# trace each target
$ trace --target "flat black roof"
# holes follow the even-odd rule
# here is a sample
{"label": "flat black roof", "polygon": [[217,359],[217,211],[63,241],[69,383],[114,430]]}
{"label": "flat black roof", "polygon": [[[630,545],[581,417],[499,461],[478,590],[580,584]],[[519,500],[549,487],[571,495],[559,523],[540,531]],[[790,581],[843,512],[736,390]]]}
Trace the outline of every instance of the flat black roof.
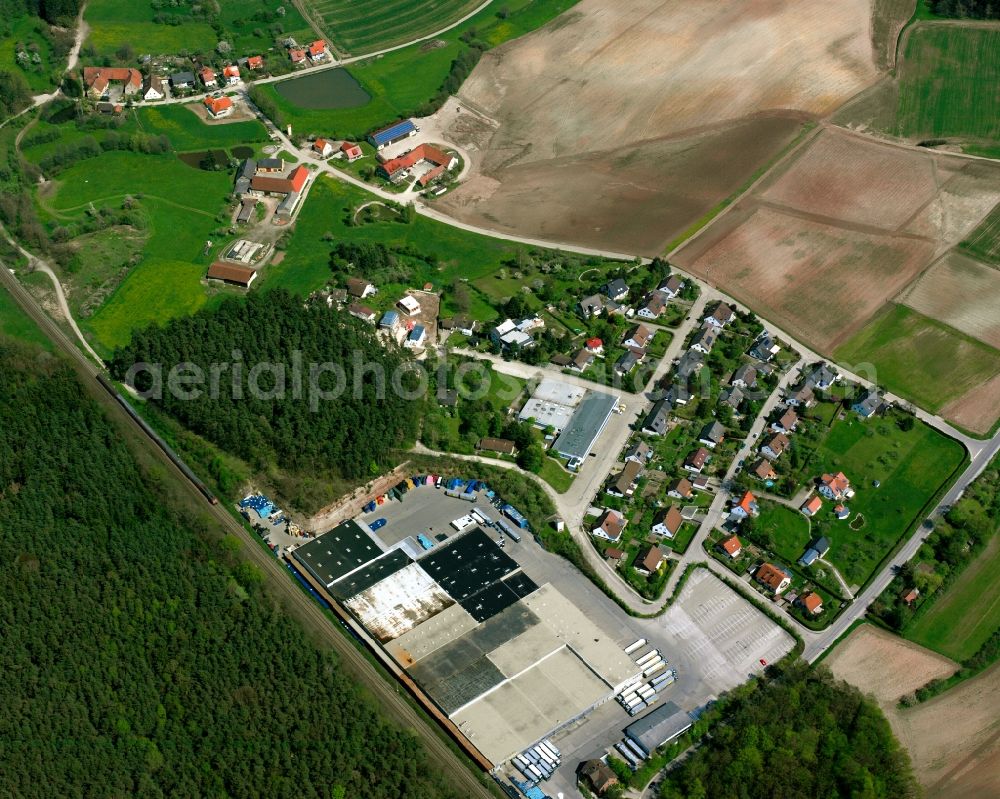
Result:
{"label": "flat black roof", "polygon": [[382,554],[382,550],[370,535],[351,519],[292,551],[293,557],[300,563],[320,582],[328,588],[335,582],[361,566],[373,560]]}
{"label": "flat black roof", "polygon": [[478,527],[420,559],[420,565],[452,598],[461,603],[519,568],[517,563],[502,551],[494,540]]}
{"label": "flat black roof", "polygon": [[377,558],[348,576],[336,581],[329,589],[331,594],[339,600],[344,601],[366,590],[382,580],[401,570],[411,563],[412,559],[401,549],[397,549]]}
{"label": "flat black roof", "polygon": [[493,583],[460,602],[461,606],[480,623],[492,618],[521,599],[535,591],[538,587],[529,577],[522,572],[518,572],[503,580]]}

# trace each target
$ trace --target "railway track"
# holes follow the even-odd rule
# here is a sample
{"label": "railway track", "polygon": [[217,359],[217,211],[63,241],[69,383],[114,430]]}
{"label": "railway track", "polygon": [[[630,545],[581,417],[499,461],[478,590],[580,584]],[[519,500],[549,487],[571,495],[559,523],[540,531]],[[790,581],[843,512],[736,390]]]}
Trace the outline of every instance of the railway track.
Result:
{"label": "railway track", "polygon": [[[279,590],[301,619],[307,622],[336,653],[360,683],[379,700],[379,704],[400,726],[413,732],[422,742],[431,758],[463,796],[495,799],[497,794],[479,781],[477,777],[443,740],[437,730],[412,707],[396,685],[388,683],[349,639],[336,628],[318,605],[296,585],[280,562],[258,545],[252,535],[221,505],[210,505],[201,492],[131,416],[112,399],[106,407],[140,434],[148,449],[219,524],[222,529],[246,543],[243,552],[270,579],[271,586]],[[24,311],[41,329],[78,370],[96,383],[101,370],[81,352],[59,327],[41,308],[6,266],[0,266],[0,280]]]}

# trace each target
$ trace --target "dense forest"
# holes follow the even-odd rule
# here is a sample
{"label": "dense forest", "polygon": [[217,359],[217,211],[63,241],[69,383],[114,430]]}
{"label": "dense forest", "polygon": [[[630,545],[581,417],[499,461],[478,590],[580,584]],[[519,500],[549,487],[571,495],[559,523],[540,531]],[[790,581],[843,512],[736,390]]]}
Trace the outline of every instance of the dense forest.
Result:
{"label": "dense forest", "polygon": [[929,0],[929,4],[933,13],[940,16],[950,17],[984,19],[1000,19],[1000,1],[996,0]]}
{"label": "dense forest", "polygon": [[[394,466],[390,454],[395,449],[409,447],[416,438],[423,395],[406,355],[379,342],[371,326],[321,305],[304,305],[301,299],[282,291],[254,292],[246,298],[230,298],[215,308],[136,333],[129,346],[117,351],[109,368],[121,380],[136,362],[162,365],[164,391],[157,403],[186,427],[261,469],[273,461],[288,471],[303,473],[316,469],[333,469],[346,478],[364,478]],[[201,391],[167,391],[169,370],[185,363],[196,365],[206,377]],[[138,390],[148,392],[156,379],[148,372],[140,372],[135,381]],[[215,383],[217,390],[211,390],[212,364],[218,364]]]}
{"label": "dense forest", "polygon": [[38,17],[52,24],[71,25],[84,1],[82,0],[0,0],[0,13],[3,19],[7,20],[27,15]]}
{"label": "dense forest", "polygon": [[0,649],[0,763],[0,795],[17,797],[162,796],[459,798],[426,764],[426,755],[415,738],[388,725],[339,667],[335,656],[320,651],[261,593],[259,572],[247,564],[231,564],[231,546],[207,537],[189,513],[183,519],[162,504],[156,476],[145,477],[98,406],[83,396],[75,375],[55,358],[0,340],[0,548],[3,645]]}
{"label": "dense forest", "polygon": [[888,723],[876,705],[851,686],[836,680],[825,667],[812,668],[800,660],[783,667],[770,667],[768,676],[734,690],[726,699],[722,714],[701,744],[666,774],[661,795],[664,799],[700,799],[720,797],[747,799],[782,797],[849,797],[859,799],[918,797],[919,793],[907,756],[893,736]]}

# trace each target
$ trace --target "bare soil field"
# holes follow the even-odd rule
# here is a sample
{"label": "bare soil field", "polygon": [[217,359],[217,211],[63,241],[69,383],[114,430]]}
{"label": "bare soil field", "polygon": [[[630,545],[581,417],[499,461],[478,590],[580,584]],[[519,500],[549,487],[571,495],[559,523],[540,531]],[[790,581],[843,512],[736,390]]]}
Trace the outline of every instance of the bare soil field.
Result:
{"label": "bare soil field", "polygon": [[502,169],[497,177],[473,173],[462,187],[439,200],[435,206],[462,221],[483,225],[505,232],[648,256],[660,254],[668,242],[751,179],[757,166],[770,160],[794,138],[801,122],[785,116],[750,120],[689,138],[654,140],[612,150],[592,151]]}
{"label": "bare soil field", "polygon": [[966,334],[1000,350],[1000,271],[972,259],[953,250],[930,269],[903,294],[901,302],[926,316],[949,325]]}
{"label": "bare soil field", "polygon": [[944,182],[965,164],[955,159],[944,159],[930,154],[877,143],[831,128],[813,140],[787,168],[760,193],[763,200],[843,222],[860,224],[896,231],[935,197]]}
{"label": "bare soil field", "polygon": [[750,204],[731,213],[672,259],[681,267],[725,290],[819,352],[831,352],[859,329],[889,300],[916,278],[934,256],[935,242],[924,238],[837,227],[796,214]]}
{"label": "bare soil field", "polygon": [[[651,254],[742,185],[731,174],[752,175],[789,141],[795,122],[827,114],[877,78],[870,36],[870,0],[736,0],[722,4],[713,0],[585,0],[541,30],[486,53],[459,93],[463,104],[495,121],[482,138],[463,140],[459,113],[448,138],[475,153],[472,179],[439,205],[462,220],[548,238],[558,235],[571,241],[622,249],[632,243],[631,232],[618,230],[623,220],[645,238],[627,249]],[[676,200],[672,188],[656,189],[679,170],[698,186],[675,183],[684,190]],[[614,159],[628,159],[635,165],[626,172]]]}
{"label": "bare soil field", "polygon": [[946,657],[869,624],[864,624],[856,629],[836,647],[824,662],[837,677],[872,695],[884,710],[894,710],[899,699],[921,687],[931,680],[949,676],[958,669],[958,664]]}
{"label": "bare soil field", "polygon": [[[987,217],[1000,199],[1000,166],[984,162],[966,161],[961,169],[941,185],[938,193],[905,227],[908,232],[936,238],[945,246],[957,244],[976,230],[978,224]],[[940,165],[950,161],[939,156],[935,158],[940,176]]]}
{"label": "bare soil field", "polygon": [[932,678],[946,676],[954,670],[955,664],[944,657],[866,624],[857,629],[838,646],[825,662],[836,676],[873,695],[882,707],[896,735],[909,752],[918,778],[927,791],[927,795],[936,799],[977,799],[1000,795],[1000,665],[996,665],[982,674],[925,703],[908,709],[897,709],[896,700]]}
{"label": "bare soil field", "polygon": [[966,429],[978,434],[988,435],[998,417],[998,398],[1000,398],[1000,374],[987,381],[981,384],[945,406],[941,410],[941,415]]}

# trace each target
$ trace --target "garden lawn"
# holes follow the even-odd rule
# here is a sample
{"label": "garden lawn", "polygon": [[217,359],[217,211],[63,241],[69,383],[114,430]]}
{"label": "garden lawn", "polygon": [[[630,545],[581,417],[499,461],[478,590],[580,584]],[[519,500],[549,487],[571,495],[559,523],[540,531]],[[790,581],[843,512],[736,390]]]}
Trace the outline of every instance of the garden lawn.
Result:
{"label": "garden lawn", "polygon": [[[838,568],[848,584],[863,585],[885,558],[926,514],[928,504],[950,480],[965,456],[962,446],[919,421],[908,431],[902,431],[893,418],[860,420],[850,413],[846,420],[836,423],[819,447],[813,460],[814,478],[822,473],[843,471],[856,491],[855,497],[846,502],[852,513],[851,520],[859,512],[866,522],[858,531],[852,530],[848,521],[838,521],[831,515],[834,503],[825,500],[819,515],[813,519],[813,534],[825,534],[833,542],[827,559]],[[873,487],[874,479],[880,481],[880,488]]]}
{"label": "garden lawn", "polygon": [[465,46],[459,39],[464,32],[474,29],[478,38],[492,47],[537,29],[574,5],[577,0],[511,0],[502,5],[508,12],[506,19],[499,19],[495,3],[455,28],[440,35],[434,40],[444,46],[435,47],[424,41],[351,66],[348,70],[373,99],[361,108],[318,110],[302,109],[282,97],[275,84],[267,84],[261,87],[274,98],[285,119],[300,136],[313,133],[329,137],[361,138],[372,129],[388,124],[401,117],[411,116],[438,92],[449,72],[452,62]]}
{"label": "garden lawn", "polygon": [[929,410],[934,411],[1000,373],[1000,352],[950,327],[901,305],[891,305],[835,352],[837,360],[849,364],[871,364],[875,366],[879,384]]}
{"label": "garden lawn", "polygon": [[269,141],[267,131],[262,123],[256,119],[208,126],[193,110],[191,105],[185,104],[135,109],[130,112],[128,123],[124,128],[139,130],[152,135],[167,135],[174,149],[181,152],[205,149],[227,148],[244,144],[250,144]]}
{"label": "garden lawn", "polygon": [[755,528],[769,532],[774,542],[774,554],[785,561],[787,565],[794,565],[804,552],[811,537],[809,520],[799,512],[779,503],[762,500],[760,504],[760,514],[753,522]]}
{"label": "garden lawn", "polygon": [[905,629],[904,634],[908,639],[960,661],[972,656],[1000,625],[1000,565],[1000,536],[994,535],[986,547],[933,604],[929,609]]}

